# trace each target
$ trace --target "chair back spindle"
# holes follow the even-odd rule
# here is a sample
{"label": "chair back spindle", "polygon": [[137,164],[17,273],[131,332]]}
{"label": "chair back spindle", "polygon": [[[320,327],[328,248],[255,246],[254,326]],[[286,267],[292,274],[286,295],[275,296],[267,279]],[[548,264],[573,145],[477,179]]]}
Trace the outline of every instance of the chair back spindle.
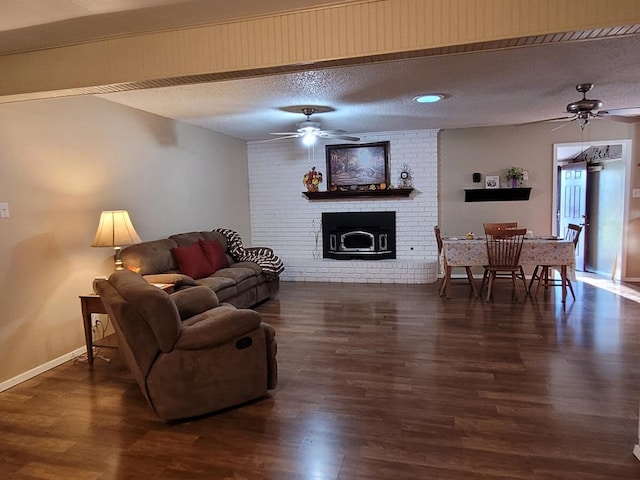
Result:
{"label": "chair back spindle", "polygon": [[524,239],[526,234],[526,229],[509,229],[505,230],[499,229],[487,230],[486,235],[487,254],[490,267],[511,269],[519,267],[520,256]]}
{"label": "chair back spindle", "polygon": [[501,278],[510,278],[513,285],[513,294],[517,296],[516,285],[516,278],[522,281],[525,292],[528,292],[523,269],[520,263],[520,256],[524,240],[526,233],[526,229],[512,229],[490,229],[485,232],[488,262],[486,266],[482,284],[483,288],[487,282],[487,302],[491,298],[493,286],[496,279]]}

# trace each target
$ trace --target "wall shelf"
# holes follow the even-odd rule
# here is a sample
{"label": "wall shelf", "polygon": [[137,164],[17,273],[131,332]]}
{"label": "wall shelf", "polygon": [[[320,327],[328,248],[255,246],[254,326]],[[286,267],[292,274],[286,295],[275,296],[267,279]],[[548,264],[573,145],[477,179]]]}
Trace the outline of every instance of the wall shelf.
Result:
{"label": "wall shelf", "polygon": [[366,197],[375,197],[379,198],[386,197],[408,197],[414,189],[412,188],[395,188],[397,189],[375,190],[360,190],[336,191],[301,192],[310,200],[334,200],[347,198]]}
{"label": "wall shelf", "polygon": [[501,201],[524,201],[529,200],[531,189],[531,187],[523,187],[521,188],[508,188],[486,189],[465,189],[465,202],[478,202]]}

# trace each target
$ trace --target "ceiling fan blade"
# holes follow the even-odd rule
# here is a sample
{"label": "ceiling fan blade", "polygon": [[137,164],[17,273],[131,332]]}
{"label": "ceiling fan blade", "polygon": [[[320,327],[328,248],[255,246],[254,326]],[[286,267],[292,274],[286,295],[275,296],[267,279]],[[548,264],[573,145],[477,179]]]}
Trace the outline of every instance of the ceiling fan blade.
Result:
{"label": "ceiling fan blade", "polygon": [[633,117],[633,116],[611,115],[607,115],[601,118],[603,118],[611,119],[611,120],[619,122],[628,123],[633,123],[640,122],[640,116]]}
{"label": "ceiling fan blade", "polygon": [[275,138],[257,141],[253,142],[254,143],[265,143],[283,140],[291,138],[298,138],[299,136],[298,134],[294,134],[296,135],[282,136]]}
{"label": "ceiling fan blade", "polygon": [[572,121],[577,119],[577,116],[570,116],[568,117],[558,117],[546,120],[548,122],[555,122],[568,121]]}
{"label": "ceiling fan blade", "polygon": [[319,136],[322,138],[326,138],[337,139],[354,142],[360,141],[360,138],[358,137],[349,136],[345,135],[335,135],[331,134],[325,135],[324,133]]}
{"label": "ceiling fan blade", "polygon": [[339,130],[321,130],[320,134],[332,134],[330,135],[346,134],[347,132],[347,131],[338,129]]}
{"label": "ceiling fan blade", "polygon": [[554,132],[560,129],[569,124],[576,119],[570,119],[564,123],[550,130],[550,132]]}
{"label": "ceiling fan blade", "polygon": [[577,117],[573,116],[566,117],[565,115],[564,117],[559,117],[547,119],[528,122],[516,124],[516,126],[532,125],[535,124],[552,122],[565,121],[570,121],[575,119]]}
{"label": "ceiling fan blade", "polygon": [[615,109],[604,111],[600,111],[596,114],[596,118],[605,118],[620,122],[627,123],[635,123],[640,121],[640,108],[627,108],[623,109]]}
{"label": "ceiling fan blade", "polygon": [[640,116],[640,107],[633,107],[629,108],[611,109],[598,111],[598,115],[602,114],[606,115],[615,116],[622,116],[629,117]]}
{"label": "ceiling fan blade", "polygon": [[275,133],[270,133],[270,135],[285,135],[289,136],[290,135],[301,136],[301,134],[297,132],[273,132]]}

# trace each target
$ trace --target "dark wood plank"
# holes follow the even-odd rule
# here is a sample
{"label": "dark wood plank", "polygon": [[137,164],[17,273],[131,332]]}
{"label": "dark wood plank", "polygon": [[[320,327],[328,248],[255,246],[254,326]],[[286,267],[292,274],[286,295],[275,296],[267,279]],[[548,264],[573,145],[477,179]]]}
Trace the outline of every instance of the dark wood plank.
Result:
{"label": "dark wood plank", "polygon": [[93,479],[304,479],[375,480],[390,479],[575,480],[640,479],[640,464],[630,452],[638,439],[638,405],[640,401],[640,304],[581,282],[575,282],[577,300],[562,307],[559,290],[518,302],[510,301],[509,286],[496,285],[495,301],[489,304],[454,288],[451,301],[439,298],[436,285],[391,285],[284,283],[278,296],[256,308],[277,331],[280,385],[269,397],[206,417],[175,424],[161,423],[149,407],[116,350],[104,350],[111,363],[96,359],[94,366],[72,361],[0,394],[0,471],[4,478]]}

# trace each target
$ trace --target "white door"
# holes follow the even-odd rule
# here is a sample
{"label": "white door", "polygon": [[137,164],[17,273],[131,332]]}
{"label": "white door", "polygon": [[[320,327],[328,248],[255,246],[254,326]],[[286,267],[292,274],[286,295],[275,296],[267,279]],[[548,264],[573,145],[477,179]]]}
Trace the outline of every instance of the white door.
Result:
{"label": "white door", "polygon": [[[627,253],[627,227],[629,223],[629,200],[631,196],[630,176],[632,161],[631,140],[609,140],[594,142],[582,142],[554,144],[553,166],[553,195],[552,205],[554,233],[564,237],[567,224],[571,221],[577,224],[582,224],[581,242],[576,251],[576,265],[578,269],[624,281],[640,281],[640,262],[634,260],[639,257],[635,250],[630,260]],[[563,165],[590,147],[600,147],[600,150],[609,150],[608,158],[603,157],[591,167],[592,172],[585,171],[583,164]],[[580,178],[574,178],[578,175],[572,169],[581,169]],[[630,267],[632,274],[627,274]],[[598,162],[602,168],[598,170]],[[574,198],[568,197],[570,192]],[[573,218],[569,216],[573,210]]]}
{"label": "white door", "polygon": [[576,249],[576,270],[585,271],[585,246],[586,230],[588,226],[586,215],[587,183],[587,167],[586,162],[577,162],[561,166],[559,177],[560,204],[558,214],[559,228],[558,235],[563,237],[566,233],[567,227],[569,223],[580,225],[583,227]]}

